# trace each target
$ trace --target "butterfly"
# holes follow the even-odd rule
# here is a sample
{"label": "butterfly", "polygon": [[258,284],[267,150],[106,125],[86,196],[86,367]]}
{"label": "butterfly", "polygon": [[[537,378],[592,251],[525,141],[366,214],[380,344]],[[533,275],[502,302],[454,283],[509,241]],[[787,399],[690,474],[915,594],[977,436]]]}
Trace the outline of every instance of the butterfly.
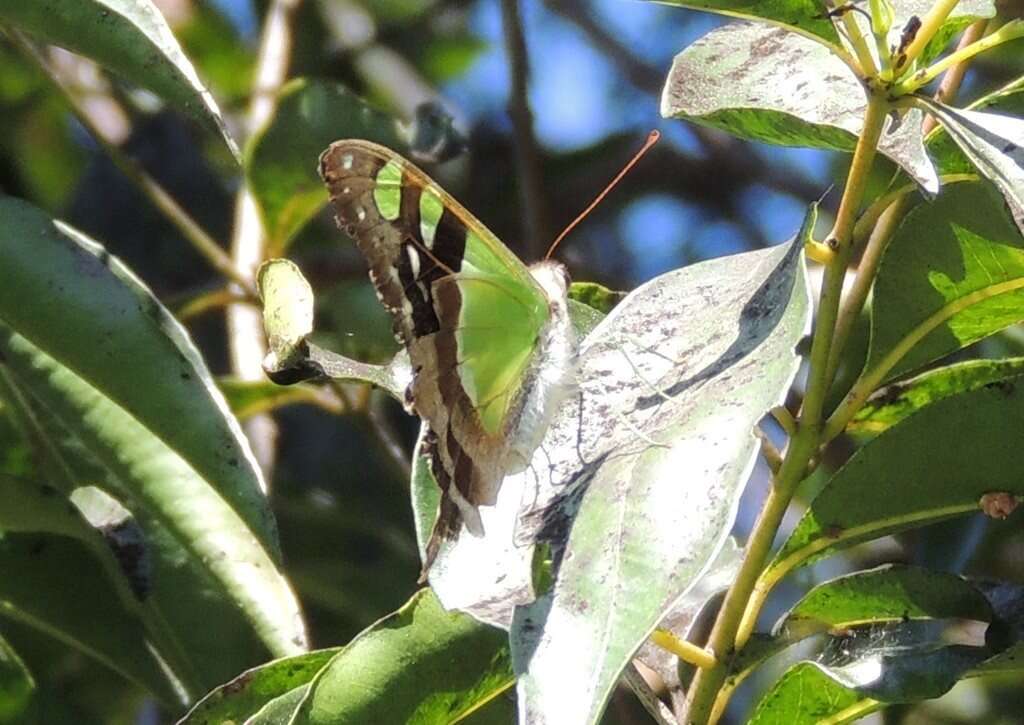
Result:
{"label": "butterfly", "polygon": [[392,317],[395,335],[408,352],[414,375],[405,395],[407,408],[421,417],[428,429],[422,448],[442,493],[438,516],[423,563],[425,575],[443,540],[457,535],[461,521],[474,536],[484,534],[478,507],[493,504],[504,477],[526,469],[557,409],[573,389],[576,343],[568,312],[568,274],[561,264],[547,260],[527,268],[494,234],[412,163],[385,147],[363,140],[337,140],[321,155],[319,170],[330,194],[339,227],[352,237],[365,258],[380,301]]}

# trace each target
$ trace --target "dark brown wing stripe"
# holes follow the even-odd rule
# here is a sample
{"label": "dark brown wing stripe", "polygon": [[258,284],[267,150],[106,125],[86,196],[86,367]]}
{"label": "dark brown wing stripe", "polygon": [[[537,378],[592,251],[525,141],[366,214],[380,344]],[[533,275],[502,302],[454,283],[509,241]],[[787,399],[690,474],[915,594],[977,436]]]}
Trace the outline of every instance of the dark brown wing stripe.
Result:
{"label": "dark brown wing stripe", "polygon": [[367,261],[373,283],[382,302],[391,315],[396,336],[407,347],[415,374],[406,398],[414,409],[429,425],[423,448],[443,494],[438,521],[427,552],[427,566],[437,552],[441,539],[453,536],[458,530],[459,508],[450,498],[452,483],[471,505],[492,504],[501,475],[503,438],[481,435],[478,415],[456,372],[458,365],[456,333],[462,297],[458,284],[443,279],[462,270],[471,216],[461,217],[446,206],[439,219],[429,248],[422,237],[420,203],[429,179],[406,161],[403,167],[398,216],[392,221],[384,217],[376,203],[374,191],[381,169],[394,158],[390,151],[360,140],[336,142],[322,155],[320,172],[329,189],[339,225],[352,238]]}

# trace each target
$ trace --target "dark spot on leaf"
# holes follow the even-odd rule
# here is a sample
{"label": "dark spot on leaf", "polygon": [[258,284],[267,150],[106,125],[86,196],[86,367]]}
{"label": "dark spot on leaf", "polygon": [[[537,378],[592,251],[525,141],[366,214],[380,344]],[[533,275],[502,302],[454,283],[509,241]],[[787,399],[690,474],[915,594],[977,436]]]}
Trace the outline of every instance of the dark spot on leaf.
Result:
{"label": "dark spot on leaf", "polygon": [[58,493],[57,489],[47,484],[44,484],[39,487],[40,494],[45,497],[52,497]]}
{"label": "dark spot on leaf", "polygon": [[836,539],[842,535],[845,528],[837,524],[829,524],[823,528],[823,533],[827,538]]}
{"label": "dark spot on leaf", "polygon": [[1019,147],[1015,144],[1011,142],[1009,142],[1002,148],[1002,152],[1008,154],[1012,153],[1018,150]]}
{"label": "dark spot on leaf", "polygon": [[239,466],[239,462],[237,458],[232,458],[228,460],[228,464],[233,467],[237,467]]}
{"label": "dark spot on leaf", "polygon": [[1008,380],[997,380],[984,384],[985,389],[999,392],[1006,396],[1009,396],[1013,394],[1015,390],[1015,383]]}
{"label": "dark spot on leaf", "polygon": [[180,374],[180,378],[183,380],[190,380],[191,376],[188,372],[182,371]]}
{"label": "dark spot on leaf", "polygon": [[47,547],[47,541],[40,539],[32,545],[29,551],[30,555],[36,556],[42,553]]}
{"label": "dark spot on leaf", "polygon": [[254,674],[253,672],[246,672],[224,685],[221,692],[225,695],[232,695],[240,692],[247,688],[247,687],[253,678]]}

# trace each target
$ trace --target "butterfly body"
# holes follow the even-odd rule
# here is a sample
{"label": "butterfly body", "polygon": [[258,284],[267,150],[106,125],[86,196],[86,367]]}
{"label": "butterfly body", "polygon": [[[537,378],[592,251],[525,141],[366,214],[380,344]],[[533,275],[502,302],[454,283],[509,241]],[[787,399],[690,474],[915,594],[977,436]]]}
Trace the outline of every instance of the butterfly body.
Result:
{"label": "butterfly body", "polygon": [[573,386],[576,345],[568,313],[568,277],[562,265],[546,261],[529,268],[460,205],[415,166],[384,147],[362,140],[337,141],[321,155],[320,172],[328,186],[339,226],[352,236],[368,263],[371,279],[382,303],[392,316],[395,335],[408,351],[414,375],[406,395],[406,405],[429,425],[423,448],[443,493],[439,518],[427,556],[428,566],[441,539],[455,534],[461,519],[474,534],[483,532],[477,506],[493,504],[504,476],[526,469],[554,413]]}

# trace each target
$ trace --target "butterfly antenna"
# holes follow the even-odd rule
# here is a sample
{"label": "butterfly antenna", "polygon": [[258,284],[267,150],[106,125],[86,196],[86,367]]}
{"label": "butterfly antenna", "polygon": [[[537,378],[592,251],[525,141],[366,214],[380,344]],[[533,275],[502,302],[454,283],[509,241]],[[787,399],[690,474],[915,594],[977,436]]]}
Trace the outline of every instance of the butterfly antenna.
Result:
{"label": "butterfly antenna", "polygon": [[642,147],[605,188],[558,236],[552,244],[544,258],[548,260],[562,240],[590,213],[646,153],[657,143],[661,135],[657,129],[651,131]]}

